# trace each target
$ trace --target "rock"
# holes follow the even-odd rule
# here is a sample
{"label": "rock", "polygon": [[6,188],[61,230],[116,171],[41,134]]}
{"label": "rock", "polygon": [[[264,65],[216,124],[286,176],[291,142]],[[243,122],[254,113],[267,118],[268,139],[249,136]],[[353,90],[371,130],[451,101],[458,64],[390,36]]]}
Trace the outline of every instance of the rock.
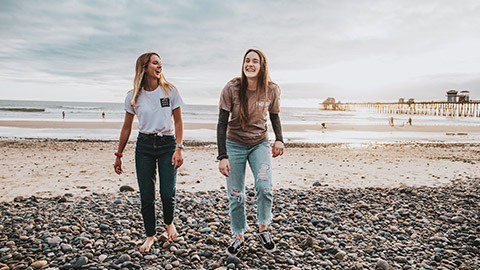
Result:
{"label": "rock", "polygon": [[165,242],[168,241],[168,236],[164,234],[162,234],[158,236],[158,240],[161,242]]}
{"label": "rock", "polygon": [[56,236],[54,237],[52,237],[47,239],[47,243],[52,246],[55,246],[61,243],[62,241],[62,239],[60,237]]}
{"label": "rock", "polygon": [[152,255],[148,255],[144,256],[144,259],[147,260],[152,260],[152,261],[157,259],[157,256],[153,254]]}
{"label": "rock", "polygon": [[132,192],[136,190],[132,187],[127,185],[124,185],[119,188],[120,192]]}
{"label": "rock", "polygon": [[80,256],[82,257],[79,257],[73,266],[74,269],[81,269],[84,265],[88,263],[88,258],[84,256]]}
{"label": "rock", "polygon": [[60,247],[61,247],[61,249],[64,253],[68,252],[72,250],[72,246],[69,244],[62,243]]}
{"label": "rock", "polygon": [[317,181],[313,183],[314,188],[315,187],[319,187],[323,185],[319,182]]}
{"label": "rock", "polygon": [[104,254],[101,254],[98,258],[99,262],[102,263],[108,256]]}
{"label": "rock", "polygon": [[126,254],[122,254],[124,255],[121,255],[115,263],[118,264],[122,264],[123,262],[130,261],[131,259],[130,255]]}
{"label": "rock", "polygon": [[34,268],[37,268],[38,269],[43,267],[47,265],[49,263],[45,260],[41,260],[33,262],[30,266]]}
{"label": "rock", "polygon": [[466,219],[464,218],[466,217],[460,216],[454,216],[453,218],[452,216],[451,222],[454,223],[464,223]]}
{"label": "rock", "polygon": [[210,227],[207,227],[203,228],[199,231],[202,233],[207,233],[211,232],[211,228]]}
{"label": "rock", "polygon": [[476,238],[473,242],[473,244],[472,242],[473,246],[479,247],[480,245],[480,238]]}
{"label": "rock", "polygon": [[385,270],[391,269],[390,268],[390,267],[388,263],[384,260],[382,259],[378,259],[376,265],[376,269]]}
{"label": "rock", "polygon": [[344,260],[345,256],[346,256],[346,252],[340,250],[340,251],[337,252],[335,256],[336,259],[341,261]]}
{"label": "rock", "polygon": [[70,232],[71,228],[70,230],[70,226],[62,226],[58,228],[58,232]]}
{"label": "rock", "polygon": [[241,261],[237,258],[233,256],[231,256],[229,255],[226,260],[227,264],[232,264],[236,265],[241,264]]}
{"label": "rock", "polygon": [[188,250],[186,249],[179,249],[174,253],[178,256],[181,256],[188,253]]}

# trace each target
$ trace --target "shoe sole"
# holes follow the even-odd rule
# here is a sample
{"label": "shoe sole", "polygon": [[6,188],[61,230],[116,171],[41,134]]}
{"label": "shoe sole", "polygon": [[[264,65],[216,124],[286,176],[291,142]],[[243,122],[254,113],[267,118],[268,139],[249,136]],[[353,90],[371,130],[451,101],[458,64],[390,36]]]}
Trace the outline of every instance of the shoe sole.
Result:
{"label": "shoe sole", "polygon": [[227,254],[233,257],[236,257],[237,255],[241,250],[240,250],[235,254],[232,253],[228,251],[228,248],[226,251]]}
{"label": "shoe sole", "polygon": [[277,250],[275,246],[274,248],[270,250],[262,246],[263,250],[268,253],[272,253],[276,251]]}

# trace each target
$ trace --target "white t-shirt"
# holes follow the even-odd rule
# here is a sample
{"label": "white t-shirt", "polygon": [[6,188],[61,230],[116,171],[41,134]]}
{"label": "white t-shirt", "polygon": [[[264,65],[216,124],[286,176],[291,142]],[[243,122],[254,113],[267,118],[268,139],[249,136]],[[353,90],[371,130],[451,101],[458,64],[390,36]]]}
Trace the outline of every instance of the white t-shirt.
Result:
{"label": "white t-shirt", "polygon": [[129,92],[126,97],[124,107],[127,112],[137,116],[139,123],[139,132],[147,134],[156,134],[160,136],[167,135],[174,135],[174,126],[172,114],[173,110],[183,105],[183,101],[177,90],[172,87],[166,99],[165,94],[160,86],[152,91],[147,91],[141,89],[135,106],[132,106],[131,103],[133,92]]}

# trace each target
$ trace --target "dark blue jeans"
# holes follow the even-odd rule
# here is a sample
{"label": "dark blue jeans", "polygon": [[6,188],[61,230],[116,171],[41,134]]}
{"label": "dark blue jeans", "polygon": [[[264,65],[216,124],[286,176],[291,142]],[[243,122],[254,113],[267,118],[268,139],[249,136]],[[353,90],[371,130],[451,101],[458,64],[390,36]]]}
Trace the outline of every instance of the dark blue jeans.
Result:
{"label": "dark blue jeans", "polygon": [[161,136],[139,133],[136,144],[135,159],[137,178],[141,200],[141,210],[147,237],[152,236],[156,234],[155,199],[155,194],[156,172],[158,165],[159,182],[160,186],[159,190],[163,208],[164,221],[167,225],[172,223],[175,209],[176,175],[177,170],[173,166],[171,162],[175,149],[175,140],[174,136]]}

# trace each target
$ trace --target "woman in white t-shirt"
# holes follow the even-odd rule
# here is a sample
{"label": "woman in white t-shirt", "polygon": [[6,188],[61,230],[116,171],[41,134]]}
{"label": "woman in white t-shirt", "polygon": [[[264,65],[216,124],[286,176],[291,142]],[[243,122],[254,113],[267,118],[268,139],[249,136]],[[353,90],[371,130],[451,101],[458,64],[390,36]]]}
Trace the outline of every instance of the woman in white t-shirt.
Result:
{"label": "woman in white t-shirt", "polygon": [[144,53],[137,59],[134,82],[134,89],[128,92],[125,102],[125,108],[126,112],[114,165],[115,172],[119,174],[123,173],[121,160],[126,145],[131,133],[134,118],[137,114],[139,125],[139,133],[136,144],[135,157],[136,171],[141,200],[141,210],[147,237],[143,245],[138,249],[142,252],[148,252],[155,240],[156,229],[155,206],[155,195],[156,169],[158,165],[160,193],[162,202],[164,219],[169,240],[173,240],[178,236],[173,222],[175,206],[175,197],[176,171],[183,163],[182,151],[183,127],[181,108],[183,101],[174,85],[168,82],[162,73],[162,65],[160,57],[156,52]]}

